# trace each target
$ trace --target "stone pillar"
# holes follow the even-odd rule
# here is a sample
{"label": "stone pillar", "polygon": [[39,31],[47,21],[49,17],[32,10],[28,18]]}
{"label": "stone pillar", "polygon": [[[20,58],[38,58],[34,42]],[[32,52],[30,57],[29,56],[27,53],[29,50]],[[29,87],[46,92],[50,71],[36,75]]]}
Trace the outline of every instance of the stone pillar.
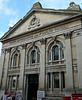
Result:
{"label": "stone pillar", "polygon": [[2,89],[6,89],[7,81],[8,72],[9,62],[9,56],[10,52],[9,54],[10,50],[11,49],[6,49],[6,52],[4,65],[4,77],[3,82]]}
{"label": "stone pillar", "polygon": [[78,80],[79,88],[82,88],[82,34],[81,36],[82,32],[82,29],[81,31],[76,33],[76,39],[75,37],[76,43],[76,49],[77,55],[77,59],[78,73]]}
{"label": "stone pillar", "polygon": [[41,42],[41,48],[40,53],[41,51],[40,56],[40,68],[39,81],[39,90],[43,90],[44,91],[46,87],[45,86],[46,82],[45,84],[46,80],[45,76],[46,78],[45,73],[45,68],[46,58],[45,60],[46,56],[45,45],[45,39],[42,39]]}
{"label": "stone pillar", "polygon": [[62,90],[62,83],[61,76],[61,72],[59,72],[59,81],[60,93]]}
{"label": "stone pillar", "polygon": [[65,39],[65,47],[66,45],[65,49],[66,53],[65,55],[66,61],[66,77],[67,85],[67,89],[73,89],[73,74],[72,61],[72,53],[71,46],[71,42],[70,38],[72,33],[70,32],[65,34],[64,33]]}
{"label": "stone pillar", "polygon": [[51,71],[51,93],[53,90],[53,73]]}
{"label": "stone pillar", "polygon": [[23,85],[24,81],[23,83],[24,79],[24,71],[25,67],[24,69],[25,65],[25,49],[26,45],[22,45],[21,55],[21,59],[20,70],[19,83],[19,90],[22,90],[23,89]]}
{"label": "stone pillar", "polygon": [[5,58],[5,50],[2,50],[0,62],[0,88],[2,85],[2,77],[4,64]]}

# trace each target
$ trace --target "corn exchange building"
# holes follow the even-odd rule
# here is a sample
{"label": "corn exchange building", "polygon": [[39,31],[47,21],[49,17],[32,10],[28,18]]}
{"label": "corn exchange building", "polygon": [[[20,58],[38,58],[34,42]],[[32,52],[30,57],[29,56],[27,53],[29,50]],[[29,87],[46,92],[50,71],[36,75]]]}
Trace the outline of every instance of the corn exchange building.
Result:
{"label": "corn exchange building", "polygon": [[57,10],[53,9],[48,9],[42,8],[42,5],[38,2],[33,5],[33,6],[31,10],[21,19],[12,27],[10,27],[8,31],[0,38],[0,40],[2,43],[2,50],[0,64],[0,95],[5,94],[11,94],[16,95],[16,91],[22,91],[22,99],[25,100],[41,100],[41,98],[45,98],[48,100],[58,100],[56,99],[62,100],[62,96],[71,96],[71,94],[76,93],[82,93],[82,11],[79,5],[78,5],[73,2],[70,3],[68,8],[66,9],[61,9]]}

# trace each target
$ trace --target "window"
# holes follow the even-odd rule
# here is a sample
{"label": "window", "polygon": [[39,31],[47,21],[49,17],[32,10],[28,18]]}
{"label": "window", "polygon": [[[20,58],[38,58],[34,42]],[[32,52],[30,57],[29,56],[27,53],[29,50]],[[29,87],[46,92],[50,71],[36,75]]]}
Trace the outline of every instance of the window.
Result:
{"label": "window", "polygon": [[52,49],[53,60],[59,60],[59,47],[58,46],[54,46]]}
{"label": "window", "polygon": [[16,51],[12,54],[10,64],[10,68],[14,68],[19,67],[20,63],[20,52],[18,51]]}
{"label": "window", "polygon": [[49,90],[52,89],[55,91],[57,89],[61,88],[61,91],[64,87],[65,89],[65,73],[63,72],[55,72],[51,73],[48,73],[47,76],[47,86]]}
{"label": "window", "polygon": [[9,80],[7,80],[8,82],[8,88],[11,89],[18,89],[19,87],[19,75],[15,76],[9,76]]}
{"label": "window", "polygon": [[40,51],[38,47],[36,46],[31,48],[30,48],[27,54],[27,64],[38,64],[40,61]]}
{"label": "window", "polygon": [[32,56],[31,60],[32,58],[32,64],[35,63],[36,63],[36,51],[34,49],[31,53],[31,58]]}
{"label": "window", "polygon": [[48,61],[51,62],[58,61],[59,59],[59,61],[64,59],[64,48],[62,42],[58,41],[54,42],[56,43],[53,42],[49,45],[48,50]]}
{"label": "window", "polygon": [[18,66],[18,54],[15,54],[14,57],[14,64],[12,65],[17,66]]}
{"label": "window", "polygon": [[17,77],[15,75],[12,80],[12,88],[16,88],[16,83]]}
{"label": "window", "polygon": [[55,73],[54,72],[53,77],[54,88],[59,88],[59,73]]}
{"label": "window", "polygon": [[48,88],[51,88],[51,75],[52,74],[48,73]]}

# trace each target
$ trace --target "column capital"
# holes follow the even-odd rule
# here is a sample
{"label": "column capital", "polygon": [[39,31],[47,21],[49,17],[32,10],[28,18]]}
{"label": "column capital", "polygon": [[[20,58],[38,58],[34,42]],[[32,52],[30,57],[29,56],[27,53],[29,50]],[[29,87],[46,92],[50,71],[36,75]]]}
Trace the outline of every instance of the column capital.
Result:
{"label": "column capital", "polygon": [[7,48],[6,50],[5,48],[5,53],[10,53],[11,49],[12,48]]}
{"label": "column capital", "polygon": [[57,37],[58,36],[54,36],[52,37],[55,42],[57,38]]}
{"label": "column capital", "polygon": [[21,47],[22,45],[22,49],[26,49],[27,44],[22,44]]}
{"label": "column capital", "polygon": [[42,38],[40,41],[42,45],[46,43],[46,38]]}
{"label": "column capital", "polygon": [[73,31],[69,31],[71,32],[64,33],[65,40],[66,39],[67,39],[71,38],[72,34]]}
{"label": "column capital", "polygon": [[2,53],[5,54],[5,49],[2,49]]}

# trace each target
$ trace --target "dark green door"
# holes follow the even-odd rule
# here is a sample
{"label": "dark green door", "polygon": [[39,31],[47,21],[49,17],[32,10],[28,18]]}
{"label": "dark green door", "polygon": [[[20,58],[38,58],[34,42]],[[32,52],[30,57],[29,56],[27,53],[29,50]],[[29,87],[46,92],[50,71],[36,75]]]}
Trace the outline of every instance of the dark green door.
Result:
{"label": "dark green door", "polygon": [[38,74],[31,74],[33,75],[29,75],[28,78],[28,100],[37,100],[37,96],[38,84]]}

